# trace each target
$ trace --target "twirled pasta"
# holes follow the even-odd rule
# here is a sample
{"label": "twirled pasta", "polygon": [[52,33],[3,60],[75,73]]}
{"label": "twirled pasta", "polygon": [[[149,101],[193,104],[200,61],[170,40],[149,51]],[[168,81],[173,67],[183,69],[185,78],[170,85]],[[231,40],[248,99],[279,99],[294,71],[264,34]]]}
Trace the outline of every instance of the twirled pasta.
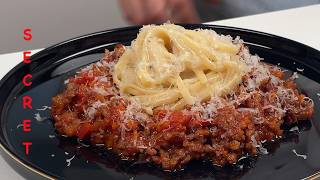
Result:
{"label": "twirled pasta", "polygon": [[180,26],[169,24],[158,25],[160,26],[152,25],[144,26],[130,47],[127,47],[124,53],[120,58],[114,68],[113,79],[120,90],[121,95],[125,95],[129,98],[133,98],[145,108],[152,112],[153,108],[164,105],[168,106],[173,110],[177,110],[182,108],[187,104],[191,105],[198,101],[203,101],[208,99],[213,96],[220,96],[230,92],[234,87],[240,83],[246,68],[244,63],[240,61],[238,56],[239,46],[218,35],[212,30],[188,30]]}

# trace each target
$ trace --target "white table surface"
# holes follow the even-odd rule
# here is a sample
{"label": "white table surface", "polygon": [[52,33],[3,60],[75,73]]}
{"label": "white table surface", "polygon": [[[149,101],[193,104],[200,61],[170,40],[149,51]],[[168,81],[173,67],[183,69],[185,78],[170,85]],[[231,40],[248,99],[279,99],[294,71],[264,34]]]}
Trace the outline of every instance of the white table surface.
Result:
{"label": "white table surface", "polygon": [[[221,25],[238,27],[255,30],[277,35],[291,39],[303,43],[319,50],[320,50],[320,24],[318,19],[320,16],[320,5],[314,5],[305,7],[262,14],[231,19],[213,22],[208,22],[207,24]],[[11,69],[17,64],[22,61],[22,52],[18,52],[16,53],[4,54],[0,55],[0,79]],[[5,162],[0,155],[0,178],[5,180],[9,179],[16,180],[25,179],[17,173]],[[36,50],[32,50],[33,53],[37,52],[42,49],[38,49]]]}

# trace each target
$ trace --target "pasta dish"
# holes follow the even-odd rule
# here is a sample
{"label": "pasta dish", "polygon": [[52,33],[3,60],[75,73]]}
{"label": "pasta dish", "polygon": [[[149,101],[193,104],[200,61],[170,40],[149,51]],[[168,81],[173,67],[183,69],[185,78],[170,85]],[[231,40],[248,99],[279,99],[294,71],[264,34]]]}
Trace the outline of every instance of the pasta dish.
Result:
{"label": "pasta dish", "polygon": [[289,74],[285,76],[285,72],[277,66],[264,63],[259,56],[250,54],[249,50],[240,38],[217,34],[214,30],[205,29],[189,30],[175,24],[164,24],[162,25],[148,25],[141,28],[135,40],[128,46],[118,44],[112,51],[106,50],[102,59],[81,69],[72,77],[65,82],[65,89],[59,94],[52,98],[52,115],[56,128],[59,133],[68,137],[74,137],[88,141],[93,145],[103,145],[107,150],[126,160],[134,161],[141,160],[158,165],[162,169],[171,171],[184,168],[192,160],[204,160],[211,161],[215,165],[235,164],[244,156],[252,156],[260,154],[268,154],[268,149],[264,148],[264,143],[280,138],[283,134],[283,125],[293,125],[299,122],[311,118],[313,111],[313,100],[297,90],[296,80],[298,73]]}

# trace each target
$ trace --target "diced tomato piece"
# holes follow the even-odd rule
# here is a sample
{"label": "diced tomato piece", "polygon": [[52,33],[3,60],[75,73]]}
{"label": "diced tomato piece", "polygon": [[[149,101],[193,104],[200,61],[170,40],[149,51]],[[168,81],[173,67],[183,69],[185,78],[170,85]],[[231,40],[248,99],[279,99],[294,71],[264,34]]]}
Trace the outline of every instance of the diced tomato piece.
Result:
{"label": "diced tomato piece", "polygon": [[85,97],[85,96],[83,92],[79,91],[74,95],[76,95],[75,98],[75,103],[81,105],[82,105],[83,101],[84,103]]}
{"label": "diced tomato piece", "polygon": [[111,127],[112,132],[113,131],[117,131],[118,130],[120,126],[119,125],[116,121],[113,121]]}
{"label": "diced tomato piece", "polygon": [[170,127],[170,123],[167,121],[160,121],[162,122],[158,123],[157,127],[156,127],[158,132],[160,132],[164,130],[169,128]]}
{"label": "diced tomato piece", "polygon": [[133,130],[138,129],[139,125],[138,121],[136,120],[128,120],[128,121],[126,125],[128,128]]}
{"label": "diced tomato piece", "polygon": [[190,119],[190,117],[185,115],[180,111],[175,111],[177,112],[174,112],[170,115],[169,120],[170,120],[170,124],[171,126],[182,125],[187,125],[189,123]]}
{"label": "diced tomato piece", "polygon": [[126,108],[124,105],[117,105],[119,106],[115,106],[114,108],[119,111],[123,111],[127,109]]}
{"label": "diced tomato piece", "polygon": [[273,75],[279,78],[280,79],[284,79],[284,74],[281,70],[271,69],[270,71],[272,75]]}
{"label": "diced tomato piece", "polygon": [[210,125],[210,121],[204,120],[199,121],[201,122],[201,126],[204,127]]}
{"label": "diced tomato piece", "polygon": [[159,120],[164,118],[166,116],[167,112],[166,110],[159,110],[155,112],[154,115],[155,119]]}
{"label": "diced tomato piece", "polygon": [[79,126],[78,130],[77,135],[80,139],[84,139],[92,130],[93,126],[91,123],[83,123]]}
{"label": "diced tomato piece", "polygon": [[193,127],[206,127],[210,125],[211,124],[210,121],[206,120],[198,119],[194,119],[196,120],[192,120],[190,123],[190,126]]}
{"label": "diced tomato piece", "polygon": [[106,135],[105,138],[105,145],[109,148],[111,148],[113,145],[114,141],[113,136],[110,135]]}

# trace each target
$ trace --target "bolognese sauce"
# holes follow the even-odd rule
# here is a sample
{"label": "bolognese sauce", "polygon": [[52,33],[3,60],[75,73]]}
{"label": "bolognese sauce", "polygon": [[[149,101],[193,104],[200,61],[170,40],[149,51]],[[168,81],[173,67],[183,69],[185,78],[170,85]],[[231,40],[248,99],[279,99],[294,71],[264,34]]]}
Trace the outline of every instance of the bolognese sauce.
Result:
{"label": "bolognese sauce", "polygon": [[312,116],[313,110],[313,103],[311,99],[298,91],[294,81],[296,74],[286,79],[284,73],[280,68],[260,62],[259,57],[250,55],[248,49],[243,44],[237,55],[250,67],[250,71],[242,77],[242,82],[235,88],[233,92],[223,96],[217,97],[201,102],[197,102],[192,105],[187,105],[181,110],[170,110],[164,106],[160,106],[154,109],[152,114],[148,113],[138,102],[121,95],[118,88],[112,80],[112,69],[126,49],[123,45],[117,45],[113,51],[106,50],[104,56],[100,61],[80,70],[76,75],[68,80],[65,90],[52,99],[52,115],[58,132],[69,137],[77,137],[81,139],[89,139],[92,144],[103,144],[109,150],[117,154],[122,158],[134,160],[140,158],[160,166],[165,170],[181,169],[192,160],[209,160],[218,165],[232,164],[245,154],[255,155],[268,152],[262,147],[262,142],[273,140],[283,135],[282,124],[292,124],[302,120],[306,120]]}

